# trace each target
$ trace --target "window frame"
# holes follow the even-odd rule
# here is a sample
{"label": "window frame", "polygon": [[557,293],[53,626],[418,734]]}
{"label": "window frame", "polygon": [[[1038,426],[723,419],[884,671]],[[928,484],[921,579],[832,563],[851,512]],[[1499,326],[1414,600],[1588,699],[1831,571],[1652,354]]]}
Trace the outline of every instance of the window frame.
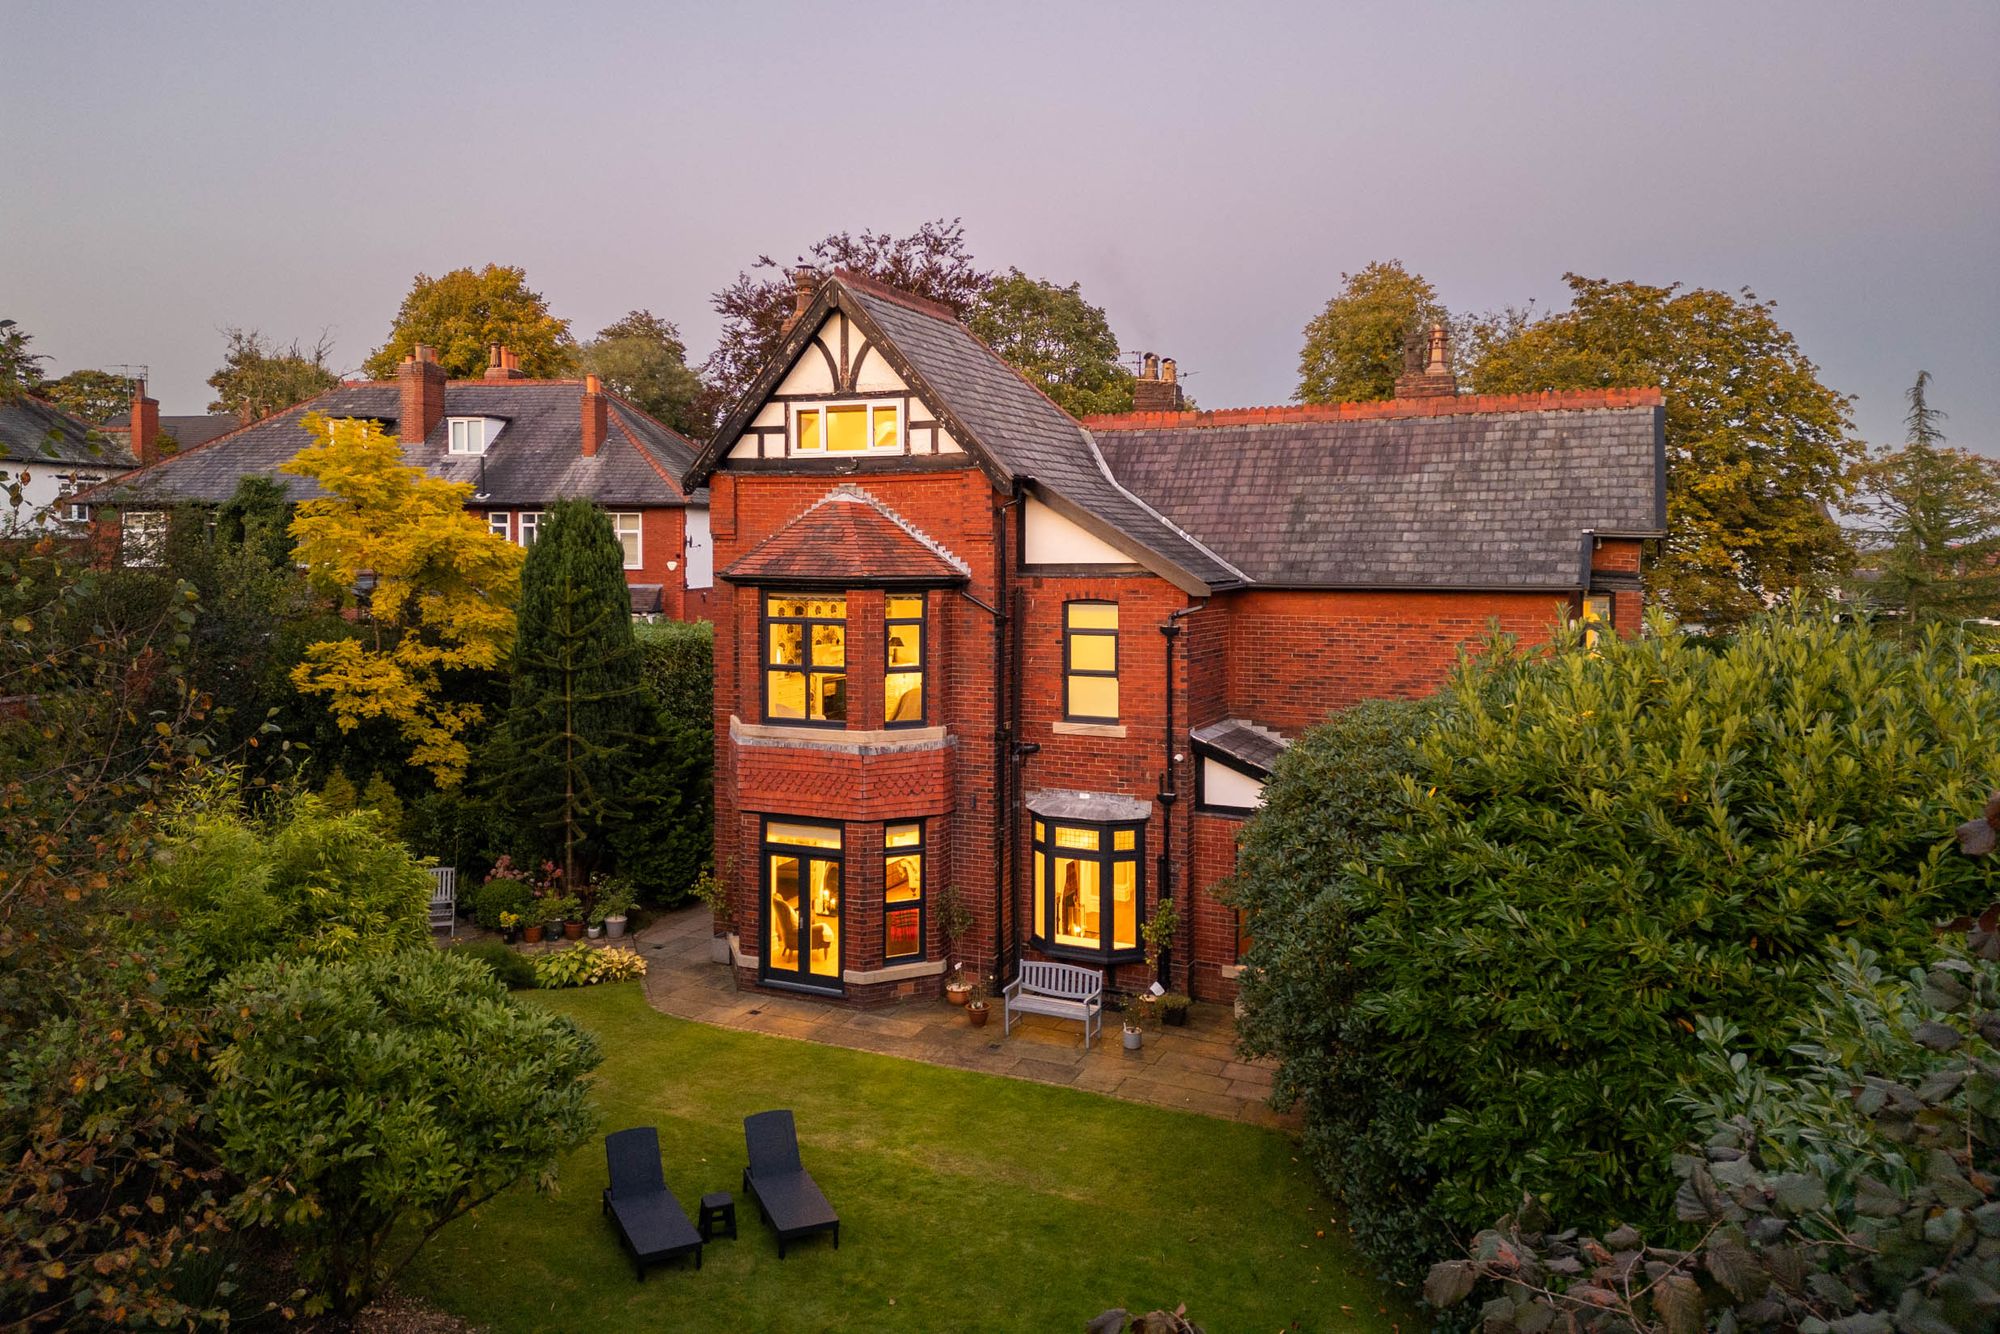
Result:
{"label": "window frame", "polygon": [[62,522],[74,524],[88,523],[92,507],[88,504],[74,504],[72,498],[78,493],[102,483],[106,477],[96,474],[74,473],[62,477],[57,502],[59,509],[59,517]]}
{"label": "window frame", "polygon": [[546,511],[519,511],[514,514],[515,543],[525,549],[530,549],[539,539],[539,528]]}
{"label": "window frame", "polygon": [[[126,567],[149,568],[160,565],[164,558],[169,518],[168,510],[127,510],[120,515],[119,559]],[[135,532],[135,520],[144,520],[137,527],[144,535]],[[144,546],[135,544],[135,535]]]}
{"label": "window frame", "polygon": [[[764,985],[825,995],[845,995],[846,950],[852,920],[847,912],[849,889],[847,858],[846,822],[835,820],[820,820],[768,814],[761,817],[758,860],[759,982]],[[800,980],[811,977],[809,947],[800,951],[801,968],[795,971],[773,969],[771,948],[771,859],[775,856],[790,856],[801,862],[800,894],[804,900],[806,863],[814,860],[831,862],[837,867],[839,884],[838,933],[832,978],[815,981]],[[837,842],[835,847],[775,840],[771,829],[780,825],[803,826],[830,831]],[[801,912],[799,931],[810,931],[810,919]]]}
{"label": "window frame", "polygon": [[[761,717],[764,724],[845,730],[853,711],[847,702],[847,682],[852,673],[849,655],[848,617],[845,613],[850,600],[846,594],[787,593],[760,589],[759,670]],[[814,666],[812,627],[821,625],[839,625],[842,636],[842,662],[840,668],[844,717],[836,719],[773,717],[771,710],[770,692],[771,674],[775,671],[797,672],[806,678],[807,712],[810,708],[813,675],[834,673]],[[831,618],[771,616],[771,605],[774,599],[794,599],[808,602],[838,596],[843,603],[843,614],[837,621]],[[776,663],[772,661],[773,642],[771,632],[772,624],[800,624],[803,628],[801,639],[804,660],[799,663]]]}
{"label": "window frame", "polygon": [[489,511],[486,516],[489,534],[500,538],[505,541],[513,542],[512,511]]}
{"label": "window frame", "polygon": [[[489,444],[486,418],[477,416],[453,416],[447,418],[447,453],[452,456],[471,457],[483,456]],[[461,435],[469,437],[476,426],[479,438],[477,448],[461,446]]]}
{"label": "window frame", "polygon": [[[883,922],[882,933],[884,966],[923,962],[928,958],[928,908],[930,897],[929,883],[931,871],[925,818],[889,821],[883,824]],[[888,897],[887,869],[890,858],[916,858],[918,871],[917,894],[914,903],[906,901],[891,902]],[[890,915],[915,911],[917,922],[917,948],[914,954],[889,954]],[[888,841],[890,831],[905,826],[915,828],[918,837],[914,844],[891,845]]]}
{"label": "window frame", "polygon": [[[1062,604],[1062,718],[1067,722],[1115,725],[1121,721],[1123,701],[1121,686],[1119,702],[1120,713],[1109,716],[1079,714],[1071,711],[1071,679],[1078,676],[1119,681],[1119,628],[1105,629],[1093,627],[1076,628],[1072,624],[1072,609],[1084,606],[1109,606],[1116,614],[1119,604],[1116,600],[1097,598],[1080,598],[1066,601]],[[1109,637],[1112,643],[1112,666],[1110,670],[1074,667],[1073,662],[1073,641],[1080,636]]]}
{"label": "window frame", "polygon": [[[1612,591],[1586,592],[1579,600],[1577,618],[1583,629],[1585,649],[1595,649],[1603,631],[1615,632],[1616,593]],[[1594,604],[1602,603],[1602,615],[1597,614]]]}
{"label": "window frame", "polygon": [[[909,419],[904,397],[900,395],[890,398],[827,399],[791,405],[787,440],[788,452],[792,457],[831,458],[899,455],[907,452]],[[827,444],[826,415],[829,410],[857,408],[866,408],[868,447],[858,451],[834,451]],[[886,446],[876,445],[875,413],[882,408],[897,413],[896,437],[892,444]],[[820,445],[808,450],[801,445],[803,418],[808,414],[818,415]]]}
{"label": "window frame", "polygon": [[[1146,821],[1090,821],[1058,819],[1039,814],[1031,814],[1031,873],[1035,898],[1030,914],[1030,940],[1037,951],[1051,957],[1108,967],[1145,960],[1146,891]],[[1058,857],[1098,863],[1098,894],[1099,946],[1092,948],[1058,942],[1052,929],[1044,934],[1040,925],[1056,922],[1056,868]],[[1116,946],[1114,922],[1115,864],[1129,861],[1134,869],[1134,926],[1132,946]],[[1095,831],[1100,845],[1094,850],[1058,846],[1056,830],[1064,828]],[[1115,848],[1116,834],[1127,830],[1134,832],[1133,847],[1127,851]]]}
{"label": "window frame", "polygon": [[622,522],[628,519],[632,521],[631,535],[634,539],[633,555],[625,561],[623,568],[628,571],[643,569],[643,513],[638,511],[608,512],[615,538],[619,539],[622,548],[625,534],[621,526]]}
{"label": "window frame", "polygon": [[[928,591],[899,592],[893,589],[885,591],[883,599],[884,711],[883,724],[885,728],[919,728],[927,725],[930,700],[928,664]],[[890,719],[887,681],[893,675],[913,675],[918,677],[917,687],[920,693],[920,709],[916,719],[894,720]],[[888,631],[894,626],[913,625],[917,628],[917,659],[914,668],[895,668],[888,663],[889,641]],[[918,614],[914,617],[888,615],[892,599],[914,597],[918,604]]]}

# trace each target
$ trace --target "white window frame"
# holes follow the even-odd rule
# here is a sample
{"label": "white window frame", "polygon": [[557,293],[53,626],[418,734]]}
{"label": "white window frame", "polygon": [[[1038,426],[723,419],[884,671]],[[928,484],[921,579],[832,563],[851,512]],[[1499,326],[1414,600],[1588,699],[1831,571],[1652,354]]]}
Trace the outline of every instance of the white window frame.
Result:
{"label": "white window frame", "polygon": [[[484,455],[488,443],[486,435],[487,420],[483,417],[449,417],[448,422],[448,454],[468,456]],[[477,434],[476,448],[472,438],[476,430]]]}
{"label": "white window frame", "polygon": [[78,492],[100,484],[105,480],[104,476],[92,474],[71,474],[63,479],[64,484],[58,499],[61,505],[61,518],[66,523],[84,523],[89,521],[91,508],[88,504],[72,504],[68,498]]}
{"label": "white window frame", "polygon": [[[827,458],[901,454],[907,452],[908,414],[906,399],[899,397],[883,399],[826,400],[792,405],[788,447],[792,454],[804,457]],[[864,406],[868,411],[868,433],[869,447],[861,451],[832,451],[826,447],[825,413],[829,410]],[[883,408],[893,409],[898,415],[896,438],[893,444],[885,447],[875,445],[875,411]],[[807,450],[800,447],[800,415],[805,412],[821,413],[820,448]]]}
{"label": "white window frame", "polygon": [[121,517],[120,553],[126,566],[145,567],[155,566],[161,563],[168,519],[166,511],[127,511]]}
{"label": "white window frame", "polygon": [[641,512],[613,512],[609,514],[615,536],[619,538],[621,547],[627,532],[627,520],[630,525],[629,532],[633,539],[633,545],[625,560],[624,570],[643,569],[643,520]]}
{"label": "white window frame", "polygon": [[524,548],[531,547],[539,537],[539,527],[544,511],[522,511],[515,515],[516,543]]}
{"label": "white window frame", "polygon": [[486,515],[489,533],[500,538],[504,541],[512,541],[512,513],[505,511],[491,511]]}

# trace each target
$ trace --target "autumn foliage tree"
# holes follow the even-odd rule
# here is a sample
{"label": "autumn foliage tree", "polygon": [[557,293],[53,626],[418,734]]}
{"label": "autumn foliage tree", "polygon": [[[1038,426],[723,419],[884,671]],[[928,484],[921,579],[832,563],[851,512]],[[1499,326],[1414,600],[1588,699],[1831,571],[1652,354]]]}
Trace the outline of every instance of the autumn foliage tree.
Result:
{"label": "autumn foliage tree", "polygon": [[442,481],[402,462],[400,444],[371,421],[329,418],[314,412],[303,420],[316,442],[285,465],[283,470],[315,481],[327,497],[301,502],[291,527],[296,557],[317,587],[353,607],[366,599],[368,614],[364,636],[312,643],[291,675],[295,686],[306,695],[324,696],[342,732],[375,718],[392,719],[411,748],[411,764],[427,769],[442,788],[461,781],[469,758],[465,734],[484,717],[479,704],[447,697],[447,673],[499,669],[511,651],[523,553],[465,510],[472,485]]}
{"label": "autumn foliage tree", "polygon": [[333,344],[324,332],[310,350],[296,339],[286,346],[270,342],[257,329],[225,329],[226,349],[223,364],[206,381],[215,394],[207,406],[207,411],[234,413],[244,424],[255,422],[336,386],[340,378],[327,363]]}
{"label": "autumn foliage tree", "polygon": [[1851,551],[1832,513],[1849,496],[1862,445],[1851,433],[1849,399],[1820,383],[1817,369],[1775,317],[1773,306],[1753,295],[1569,276],[1572,305],[1564,312],[1496,321],[1475,342],[1471,379],[1481,394],[1658,384],[1665,394],[1669,532],[1663,554],[1651,570],[1651,594],[1681,619],[1717,626],[1735,624],[1793,590],[1824,593],[1851,562]]}
{"label": "autumn foliage tree", "polygon": [[478,378],[487,366],[489,344],[501,342],[519,357],[520,367],[529,377],[559,377],[575,371],[577,348],[567,320],[552,315],[544,298],[528,287],[524,268],[489,264],[482,269],[459,268],[435,278],[418,274],[393,323],[387,341],[367,358],[365,369],[374,380],[394,379],[397,365],[421,343],[436,348],[439,364],[453,378]]}
{"label": "autumn foliage tree", "polygon": [[1402,364],[1404,341],[1412,330],[1447,318],[1430,282],[1393,260],[1372,262],[1356,273],[1343,273],[1341,288],[1305,327],[1296,397],[1307,404],[1390,399]]}

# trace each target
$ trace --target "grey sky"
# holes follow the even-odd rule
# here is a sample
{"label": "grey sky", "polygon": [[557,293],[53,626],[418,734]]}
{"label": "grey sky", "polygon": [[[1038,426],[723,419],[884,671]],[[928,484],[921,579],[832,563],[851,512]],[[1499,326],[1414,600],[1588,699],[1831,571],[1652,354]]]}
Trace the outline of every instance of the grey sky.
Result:
{"label": "grey sky", "polygon": [[1562,272],[1754,290],[1770,299],[1833,387],[1858,395],[1857,424],[1871,441],[1899,437],[1903,389],[1927,367],[1954,442],[1999,453],[2000,143],[2000,4],[1541,4],[1045,5],[289,4],[0,4],[0,315],[21,321],[54,369],[147,363],[165,412],[201,411],[226,324],[309,341],[328,326],[345,370],[380,342],[413,274],[493,261],[519,264],[580,336],[641,305],[680,324],[698,357],[716,333],[707,297],[762,251],[785,260],[831,229],[906,230],[925,217],[960,215],[981,261],[1083,285],[1127,346],[1177,356],[1204,406],[1281,402],[1292,392],[1300,330],[1348,270],[1399,256],[1458,310],[1562,299]]}

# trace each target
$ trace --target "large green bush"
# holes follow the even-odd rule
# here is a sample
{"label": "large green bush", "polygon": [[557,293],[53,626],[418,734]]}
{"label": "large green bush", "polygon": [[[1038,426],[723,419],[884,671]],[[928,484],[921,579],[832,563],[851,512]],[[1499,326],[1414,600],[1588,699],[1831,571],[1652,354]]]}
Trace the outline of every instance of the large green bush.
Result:
{"label": "large green bush", "polygon": [[143,882],[147,896],[170,913],[174,938],[183,956],[181,981],[197,990],[246,964],[274,955],[335,959],[387,953],[427,942],[430,877],[371,808],[333,814],[316,795],[296,793],[277,798],[266,812],[254,813],[246,807],[234,776],[224,775],[189,793],[165,824],[160,844]]}
{"label": "large green bush", "polygon": [[[1306,1104],[1319,1158],[1382,1152],[1399,1159],[1404,1216],[1464,1229],[1499,1215],[1531,1191],[1572,1222],[1658,1224],[1674,1190],[1669,1160],[1693,1126],[1674,1096],[1694,1082],[1701,1020],[1736,1025],[1753,1059],[1774,1056],[1812,1000],[1819,965],[1837,941],[1872,950],[1897,970],[1921,958],[1934,921],[1995,898],[1994,869],[1950,854],[1952,828],[1975,811],[2000,768],[2000,688],[1938,639],[1908,651],[1818,613],[1782,613],[1759,620],[1719,649],[1697,648],[1661,624],[1647,638],[1586,648],[1574,631],[1532,654],[1496,641],[1454,673],[1374,850],[1328,881],[1321,866],[1252,859],[1244,875],[1315,876],[1313,883],[1255,890],[1306,915],[1249,956],[1269,994],[1319,988],[1339,1017],[1271,1042]],[[1251,843],[1311,842],[1315,809],[1342,797],[1306,764],[1279,770]],[[1382,1223],[1379,1200],[1349,1198],[1363,1242]],[[1369,1070],[1367,1086],[1328,1090],[1326,1081]],[[1405,1273],[1415,1255],[1376,1251]]]}
{"label": "large green bush", "polygon": [[656,703],[676,721],[710,728],[713,714],[713,625],[705,621],[686,622],[664,621],[635,626],[641,653],[642,673],[648,689]]}
{"label": "large green bush", "polygon": [[628,815],[612,836],[622,874],[639,887],[648,901],[668,905],[686,900],[713,852],[713,626],[706,622],[665,622],[637,627],[643,675],[649,694],[658,708],[659,730],[647,749],[644,764],[627,795]]}
{"label": "large green bush", "polygon": [[528,1175],[550,1187],[556,1158],[581,1143],[595,1127],[584,1078],[600,1060],[594,1038],[565,1018],[510,1002],[486,963],[427,947],[346,962],[277,958],[233,976],[219,994],[230,1040],[214,1057],[213,1118],[222,1161],[247,1186],[234,1208],[245,1221],[277,1230],[295,1245],[302,1275],[315,1291],[309,1306],[352,1318],[439,1227]]}

